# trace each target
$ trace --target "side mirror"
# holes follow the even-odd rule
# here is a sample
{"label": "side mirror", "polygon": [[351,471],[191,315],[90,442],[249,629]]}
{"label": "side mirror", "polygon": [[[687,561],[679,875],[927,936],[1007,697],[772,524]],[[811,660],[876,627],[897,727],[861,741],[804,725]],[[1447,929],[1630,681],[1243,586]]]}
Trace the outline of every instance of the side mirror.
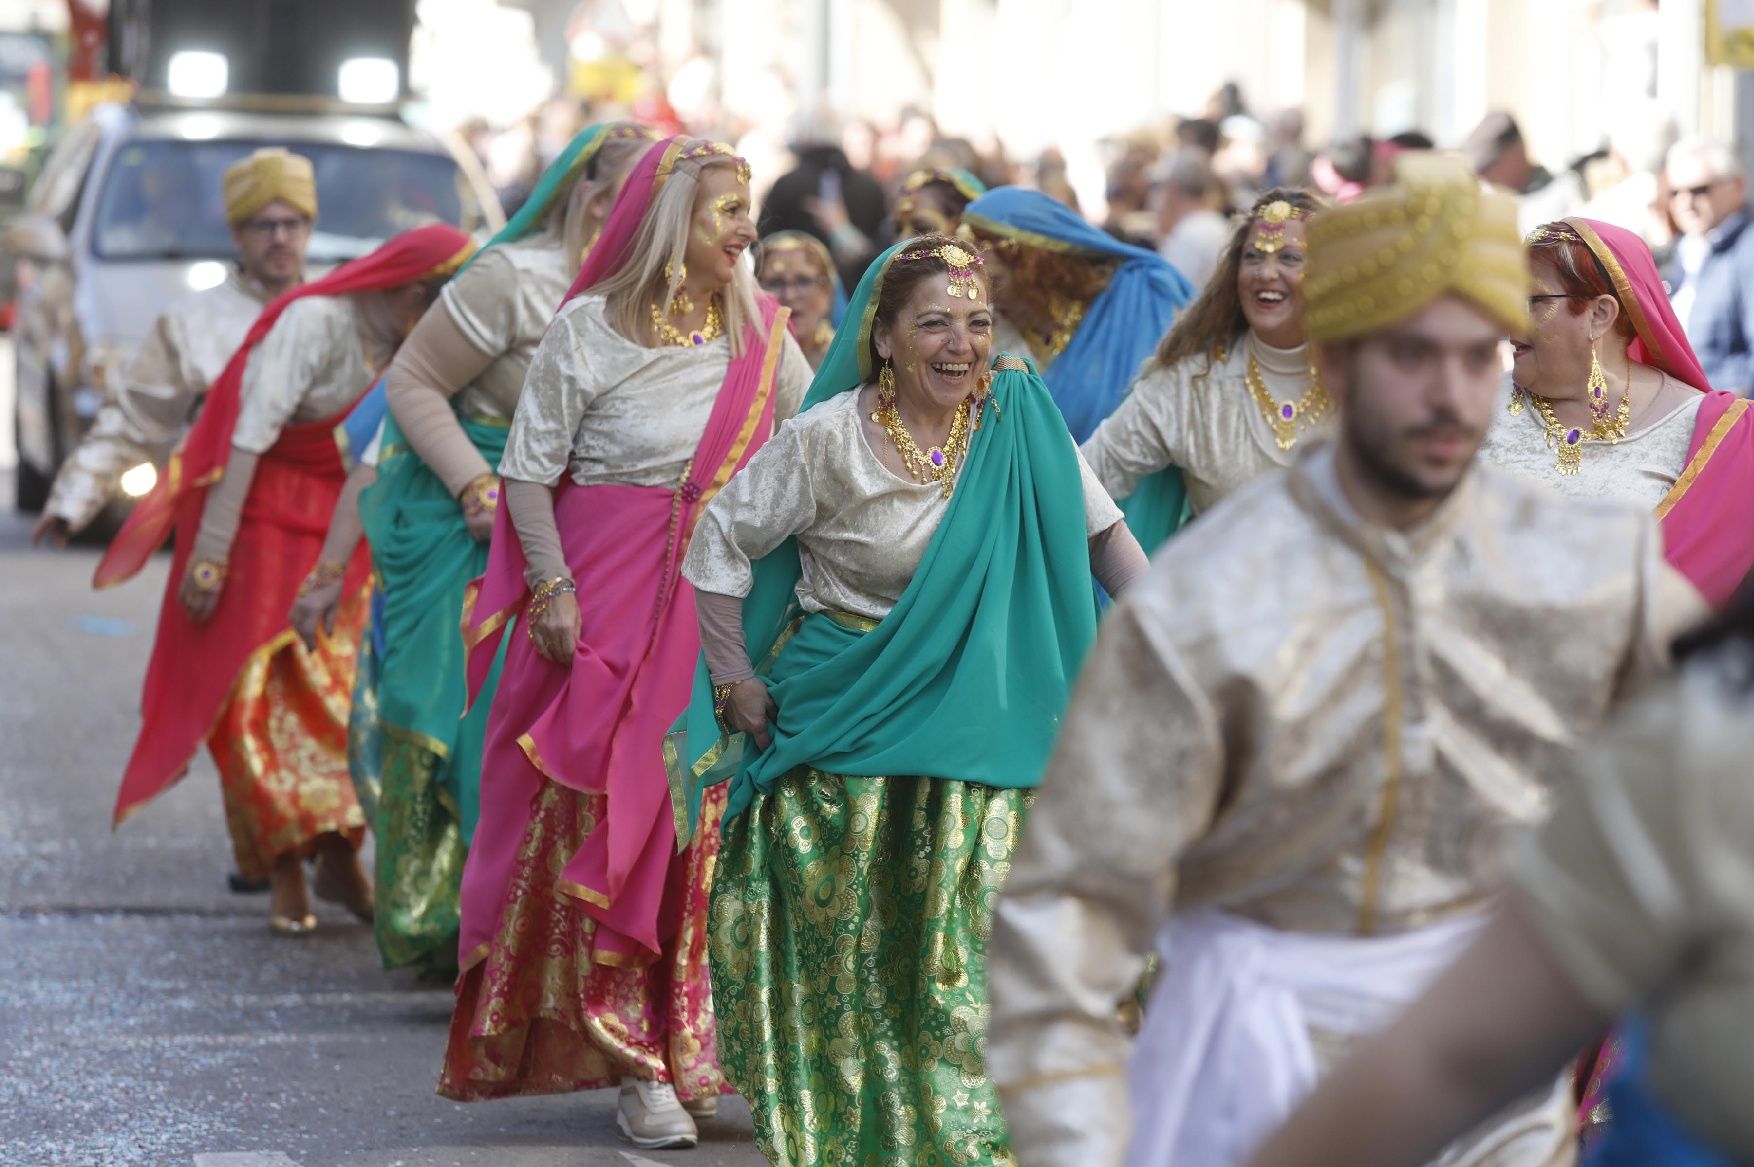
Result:
{"label": "side mirror", "polygon": [[8,259],[29,259],[41,266],[65,263],[71,254],[66,236],[53,218],[43,215],[25,215],[11,221],[0,234],[0,249]]}

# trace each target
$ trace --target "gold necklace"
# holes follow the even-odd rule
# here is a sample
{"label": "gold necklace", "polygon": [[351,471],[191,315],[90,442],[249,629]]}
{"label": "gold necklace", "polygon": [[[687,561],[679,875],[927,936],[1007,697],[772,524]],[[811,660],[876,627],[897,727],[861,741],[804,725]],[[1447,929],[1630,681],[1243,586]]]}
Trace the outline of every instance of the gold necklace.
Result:
{"label": "gold necklace", "polygon": [[1312,367],[1310,386],[1297,401],[1282,403],[1274,399],[1267,389],[1256,358],[1252,353],[1248,359],[1245,381],[1263,417],[1272,429],[1279,449],[1288,451],[1295,446],[1300,429],[1306,430],[1315,426],[1327,412],[1331,403],[1318,374]]}
{"label": "gold necklace", "polygon": [[1072,301],[1055,306],[1051,311],[1052,324],[1048,330],[1041,332],[1025,331],[1026,339],[1041,365],[1045,368],[1065,349],[1077,331],[1085,314],[1087,305],[1080,301]]}
{"label": "gold necklace", "polygon": [[912,477],[920,483],[935,482],[941,485],[946,499],[952,496],[958,467],[966,453],[969,439],[969,421],[974,401],[972,394],[957,407],[945,443],[922,451],[900,417],[894,392],[880,386],[877,397],[877,407],[870,415],[871,419],[883,427]]}
{"label": "gold necklace", "polygon": [[657,305],[651,306],[651,320],[659,343],[666,346],[689,347],[700,346],[723,335],[724,331],[716,299],[709,301],[702,326],[697,330],[686,333],[679,329]]}
{"label": "gold necklace", "polygon": [[1587,430],[1567,426],[1558,418],[1550,400],[1517,387],[1513,389],[1512,412],[1519,412],[1519,396],[1531,403],[1542,420],[1547,444],[1555,450],[1557,473],[1568,476],[1580,473],[1582,444],[1585,440],[1606,441],[1616,444],[1627,436],[1630,419],[1630,391],[1624,392],[1613,418],[1597,418]]}

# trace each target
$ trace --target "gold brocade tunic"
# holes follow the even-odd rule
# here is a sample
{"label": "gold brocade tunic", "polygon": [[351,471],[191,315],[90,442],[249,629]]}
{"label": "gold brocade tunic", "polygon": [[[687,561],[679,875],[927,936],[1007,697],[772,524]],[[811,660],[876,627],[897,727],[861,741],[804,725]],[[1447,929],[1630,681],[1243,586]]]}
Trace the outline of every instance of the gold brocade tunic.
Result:
{"label": "gold brocade tunic", "polygon": [[79,528],[87,525],[116,493],[122,473],[143,461],[161,465],[194,418],[201,399],[238,347],[271,297],[260,285],[233,270],[220,285],[186,295],[158,317],[137,353],[111,384],[87,434],[58,472],[46,510]]}
{"label": "gold brocade tunic", "polygon": [[1567,503],[1487,467],[1477,468],[1428,521],[1401,533],[1362,522],[1340,491],[1328,443],[1316,443],[1286,473],[1248,485],[1170,545],[1109,616],[1086,665],[995,918],[990,986],[995,1009],[987,1063],[1006,1097],[1018,1159],[1029,1167],[1118,1164],[1127,1136],[1124,1080],[1128,1041],[1114,1016],[1170,914],[1207,906],[1291,933],[1386,933],[1416,929],[1482,906],[1497,876],[1505,835],[1544,817],[1559,758],[1600,725],[1618,696],[1660,668],[1671,633],[1699,611],[1697,594],[1666,565],[1650,512],[1602,503]]}
{"label": "gold brocade tunic", "polygon": [[[1182,471],[1193,510],[1200,514],[1256,477],[1291,464],[1297,448],[1282,451],[1247,382],[1248,360],[1256,358],[1264,387],[1275,402],[1298,402],[1311,386],[1308,345],[1282,350],[1258,342],[1250,332],[1220,361],[1208,365],[1207,357],[1198,354],[1167,369],[1151,362],[1113,414],[1096,429],[1081,449],[1104,487],[1117,499],[1130,495],[1143,477],[1173,465]],[[1322,432],[1331,426],[1331,413],[1316,423]],[[1299,430],[1299,444],[1311,439]]]}

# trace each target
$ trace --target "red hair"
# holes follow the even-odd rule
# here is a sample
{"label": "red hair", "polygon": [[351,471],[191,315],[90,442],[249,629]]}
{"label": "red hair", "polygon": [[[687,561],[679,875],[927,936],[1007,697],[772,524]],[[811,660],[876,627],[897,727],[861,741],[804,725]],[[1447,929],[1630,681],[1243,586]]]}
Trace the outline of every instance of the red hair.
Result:
{"label": "red hair", "polygon": [[1637,335],[1632,320],[1610,276],[1594,252],[1572,227],[1562,221],[1543,224],[1530,234],[1527,246],[1531,262],[1544,259],[1553,268],[1558,290],[1570,297],[1566,302],[1572,316],[1583,315],[1593,299],[1605,295],[1614,299],[1621,309],[1614,324],[1614,331],[1630,341]]}

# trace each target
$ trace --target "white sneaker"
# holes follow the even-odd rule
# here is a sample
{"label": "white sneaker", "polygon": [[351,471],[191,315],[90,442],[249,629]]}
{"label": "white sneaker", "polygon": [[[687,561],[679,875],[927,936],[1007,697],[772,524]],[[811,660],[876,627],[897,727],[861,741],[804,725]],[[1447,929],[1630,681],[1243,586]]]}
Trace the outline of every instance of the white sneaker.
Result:
{"label": "white sneaker", "polygon": [[719,1097],[715,1095],[710,1095],[688,1100],[681,1101],[682,1108],[692,1117],[697,1120],[711,1120],[717,1117],[719,1109]]}
{"label": "white sneaker", "polygon": [[698,1132],[693,1120],[679,1101],[671,1084],[623,1077],[620,1088],[617,1122],[621,1134],[636,1146],[645,1149],[679,1149],[696,1147],[698,1140]]}

